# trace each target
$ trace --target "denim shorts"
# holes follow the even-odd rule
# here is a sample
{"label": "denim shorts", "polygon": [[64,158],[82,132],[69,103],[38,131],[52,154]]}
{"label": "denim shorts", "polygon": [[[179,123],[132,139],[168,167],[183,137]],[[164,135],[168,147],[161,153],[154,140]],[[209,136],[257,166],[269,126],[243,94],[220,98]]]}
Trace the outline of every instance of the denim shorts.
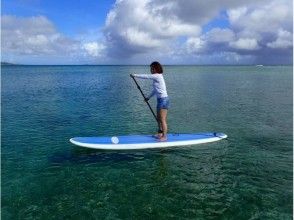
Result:
{"label": "denim shorts", "polygon": [[161,109],[168,109],[169,107],[169,99],[168,97],[164,97],[162,98],[157,98],[157,111],[159,111]]}

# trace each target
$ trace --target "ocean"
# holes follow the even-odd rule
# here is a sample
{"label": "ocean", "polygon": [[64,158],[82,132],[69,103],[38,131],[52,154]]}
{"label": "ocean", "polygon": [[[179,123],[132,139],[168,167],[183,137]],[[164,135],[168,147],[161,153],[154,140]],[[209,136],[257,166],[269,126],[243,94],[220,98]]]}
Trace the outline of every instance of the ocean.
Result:
{"label": "ocean", "polygon": [[[260,219],[292,219],[293,210],[293,66],[164,66],[164,75],[170,100],[168,115],[169,133],[224,132],[229,138],[219,142],[199,145],[164,149],[128,151],[105,151],[88,149],[75,146],[70,143],[69,138],[77,136],[110,136],[134,134],[153,134],[157,130],[155,120],[134,83],[129,76],[130,73],[149,73],[149,66],[2,66],[1,75],[1,120],[1,219]],[[151,90],[151,82],[147,80],[138,80],[145,94],[149,94]],[[156,100],[152,99],[149,103],[155,108]]]}

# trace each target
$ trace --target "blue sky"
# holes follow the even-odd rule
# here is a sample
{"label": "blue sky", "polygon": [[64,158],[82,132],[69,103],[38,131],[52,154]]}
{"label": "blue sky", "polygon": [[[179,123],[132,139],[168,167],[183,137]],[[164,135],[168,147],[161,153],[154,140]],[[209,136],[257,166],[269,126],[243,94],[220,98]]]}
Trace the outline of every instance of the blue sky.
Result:
{"label": "blue sky", "polygon": [[174,0],[122,0],[116,1],[106,0],[64,1],[48,0],[2,0],[1,30],[2,38],[1,52],[3,61],[28,64],[145,64],[155,60],[168,64],[291,64],[293,59],[293,9],[291,0],[261,0],[257,1],[249,0],[245,1],[225,0],[214,1]]}
{"label": "blue sky", "polygon": [[55,24],[57,29],[66,35],[74,37],[76,33],[82,31],[86,29],[93,29],[104,25],[106,16],[111,8],[115,1],[107,0],[91,1],[93,0],[78,1],[74,1],[64,0],[60,1],[54,0],[26,0],[28,1],[20,0],[2,0],[2,15],[13,15],[23,17],[28,17],[41,15],[45,16]]}

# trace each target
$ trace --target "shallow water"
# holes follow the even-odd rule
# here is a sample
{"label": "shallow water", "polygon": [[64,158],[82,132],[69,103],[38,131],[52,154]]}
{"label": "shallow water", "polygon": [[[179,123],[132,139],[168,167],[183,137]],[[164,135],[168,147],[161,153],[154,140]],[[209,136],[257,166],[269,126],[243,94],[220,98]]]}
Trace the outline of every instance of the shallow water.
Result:
{"label": "shallow water", "polygon": [[[69,138],[76,136],[104,136],[153,133],[156,129],[154,119],[129,75],[131,73],[148,73],[148,66],[4,66],[2,70],[2,178],[1,187],[2,209],[1,213],[2,219],[292,219],[292,140],[292,66],[270,66],[266,67],[242,66],[165,66],[165,78],[171,102],[168,118],[170,132],[224,132],[230,137],[226,140],[208,144],[160,150],[149,150],[113,152],[80,148],[69,143]],[[146,95],[150,92],[151,82],[139,80]],[[155,107],[155,99],[150,102]]]}

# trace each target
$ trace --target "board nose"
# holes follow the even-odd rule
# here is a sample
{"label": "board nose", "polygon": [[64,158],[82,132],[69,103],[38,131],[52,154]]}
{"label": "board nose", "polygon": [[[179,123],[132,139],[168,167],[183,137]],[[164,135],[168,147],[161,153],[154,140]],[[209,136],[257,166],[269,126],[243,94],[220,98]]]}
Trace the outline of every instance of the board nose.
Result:
{"label": "board nose", "polygon": [[215,137],[216,136],[223,139],[228,137],[226,134],[222,133],[215,133]]}

